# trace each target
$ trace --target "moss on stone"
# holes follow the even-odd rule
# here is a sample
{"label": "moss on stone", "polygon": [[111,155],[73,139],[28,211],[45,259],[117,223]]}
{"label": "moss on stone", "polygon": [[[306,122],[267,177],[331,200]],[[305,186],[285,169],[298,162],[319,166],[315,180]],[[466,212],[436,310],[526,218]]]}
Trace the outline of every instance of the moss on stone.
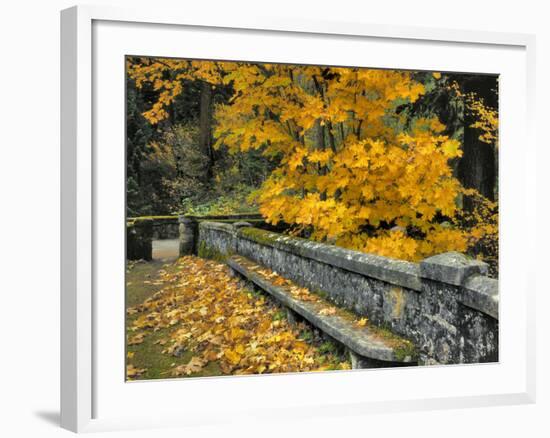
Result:
{"label": "moss on stone", "polygon": [[204,258],[210,259],[221,262],[224,262],[230,254],[224,253],[214,248],[210,247],[202,240],[199,245],[197,253],[199,257]]}
{"label": "moss on stone", "polygon": [[250,219],[246,218],[242,219],[220,219],[198,218],[197,221],[200,222],[209,222],[230,223],[234,223],[238,222],[243,221],[251,223],[262,223],[266,222],[262,219]]}
{"label": "moss on stone", "polygon": [[269,232],[261,229],[250,227],[246,227],[239,230],[239,234],[243,237],[258,243],[270,246],[277,242],[277,239],[281,236],[278,234]]}
{"label": "moss on stone", "polygon": [[[418,355],[415,345],[410,341],[396,334],[388,328],[384,326],[378,326],[368,321],[366,326],[373,335],[379,338],[387,345],[393,349],[396,361],[399,362],[404,362],[407,357],[411,357],[409,361],[414,361],[417,359]],[[340,307],[340,305],[329,297],[322,297],[323,291],[316,290],[315,293],[325,299],[327,302],[336,306],[336,314],[351,323],[356,322],[360,316],[345,308]]]}
{"label": "moss on stone", "polygon": [[175,220],[179,219],[177,215],[160,215],[156,216],[143,216],[131,218],[126,219],[129,221],[133,221],[154,220]]}
{"label": "moss on stone", "polygon": [[312,292],[317,295],[323,299],[328,301],[333,302],[328,292],[318,289],[316,289],[312,291]]}
{"label": "moss on stone", "polygon": [[412,342],[397,335],[388,328],[384,326],[375,326],[371,324],[369,327],[376,336],[378,336],[385,341],[388,345],[392,347],[397,361],[402,362],[409,356],[412,362],[417,359],[418,355],[416,348]]}
{"label": "moss on stone", "polygon": [[406,341],[400,345],[394,348],[394,353],[396,358],[399,362],[403,362],[409,356],[412,362],[418,359],[418,353],[416,349],[410,341]]}

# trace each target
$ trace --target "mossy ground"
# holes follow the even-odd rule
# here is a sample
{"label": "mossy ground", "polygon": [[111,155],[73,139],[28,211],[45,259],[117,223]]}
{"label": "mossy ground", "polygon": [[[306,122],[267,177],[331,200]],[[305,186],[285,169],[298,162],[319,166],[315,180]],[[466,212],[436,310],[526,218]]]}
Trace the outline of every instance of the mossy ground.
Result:
{"label": "mossy ground", "polygon": [[132,307],[139,304],[159,290],[162,287],[154,282],[158,279],[158,272],[163,269],[167,270],[174,269],[173,265],[164,263],[160,261],[152,261],[148,262],[142,261],[128,261],[126,273],[126,308]]}
{"label": "mossy ground", "polygon": [[[147,370],[138,379],[142,380],[168,378],[172,377],[167,373],[172,367],[188,363],[192,356],[191,352],[184,351],[177,357],[161,353],[164,348],[160,343],[169,333],[170,329],[161,329],[145,337],[143,342],[137,345],[127,346],[127,352],[131,357],[131,362],[134,367]],[[175,272],[176,268],[175,264],[156,261],[149,262],[140,261],[136,262],[129,262],[126,277],[126,308],[131,308],[143,302],[162,288],[162,284],[155,284],[161,270],[168,272]],[[219,367],[215,362],[211,362],[194,376],[213,376],[220,375]],[[126,330],[128,337],[134,334],[131,328],[138,315],[126,315]]]}

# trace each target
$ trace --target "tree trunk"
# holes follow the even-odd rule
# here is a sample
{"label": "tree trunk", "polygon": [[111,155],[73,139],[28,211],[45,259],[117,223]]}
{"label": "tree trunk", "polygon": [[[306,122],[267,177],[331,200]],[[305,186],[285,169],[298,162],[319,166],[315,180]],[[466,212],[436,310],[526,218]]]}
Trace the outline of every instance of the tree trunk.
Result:
{"label": "tree trunk", "polygon": [[[481,133],[478,129],[469,127],[477,120],[475,114],[465,106],[464,111],[464,131],[463,154],[458,164],[458,178],[465,188],[472,188],[476,190],[485,197],[491,200],[495,200],[495,193],[497,178],[496,157],[496,153],[494,145],[485,143],[479,139]],[[496,77],[489,76],[481,77],[469,78],[463,82],[462,87],[465,93],[473,92],[491,106],[496,106],[496,102],[490,102],[493,98],[491,90],[496,87]],[[464,203],[464,208],[468,210],[472,209],[471,201],[465,198]]]}
{"label": "tree trunk", "polygon": [[[494,146],[483,142],[479,139],[480,132],[476,129],[467,127],[476,121],[471,115],[468,115],[469,111],[465,110],[465,123],[464,134],[463,155],[460,160],[458,166],[458,177],[464,187],[476,189],[481,195],[493,201],[495,197],[494,193],[496,178]],[[468,209],[467,202],[464,206]]]}
{"label": "tree trunk", "polygon": [[200,115],[199,126],[199,145],[201,150],[207,158],[207,162],[205,164],[205,171],[204,182],[210,182],[213,176],[213,159],[212,136],[212,90],[210,84],[205,81],[201,81]]}

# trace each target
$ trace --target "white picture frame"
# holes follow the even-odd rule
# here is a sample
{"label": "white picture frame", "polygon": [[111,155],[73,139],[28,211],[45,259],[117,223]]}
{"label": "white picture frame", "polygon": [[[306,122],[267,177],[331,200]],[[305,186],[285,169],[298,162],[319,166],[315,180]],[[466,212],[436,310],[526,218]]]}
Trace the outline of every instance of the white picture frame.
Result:
{"label": "white picture frame", "polygon": [[[101,99],[95,92],[102,73],[94,63],[102,49],[100,34],[93,29],[99,23],[129,24],[133,26],[147,26],[152,33],[177,29],[179,25],[205,33],[238,30],[244,35],[269,33],[275,37],[348,37],[354,40],[385,41],[389,44],[407,43],[411,46],[452,44],[467,51],[482,46],[490,50],[521,52],[521,77],[526,79],[520,110],[525,123],[518,132],[510,132],[510,136],[525,135],[521,152],[524,156],[518,178],[521,182],[512,195],[534,204],[534,73],[535,40],[533,35],[378,25],[360,23],[326,22],[245,16],[239,21],[227,22],[223,17],[187,15],[185,11],[153,9],[145,11],[107,7],[79,6],[62,11],[61,16],[61,254],[61,426],[76,432],[198,424],[209,422],[207,415],[200,415],[200,405],[195,416],[186,416],[174,411],[166,412],[163,407],[150,408],[148,415],[97,415],[102,409],[97,393],[103,377],[98,375],[101,332],[97,329],[98,315],[97,287],[106,270],[98,269],[98,203],[103,202],[96,184],[98,172],[112,173],[117,171],[103,165],[94,150],[98,138],[102,138],[95,125],[101,117],[97,114]],[[340,415],[344,413],[389,412],[417,409],[432,409],[530,403],[535,400],[535,352],[534,331],[535,321],[533,276],[529,266],[524,263],[515,267],[514,278],[521,291],[518,302],[525,310],[515,321],[522,349],[515,352],[518,365],[514,370],[515,386],[498,391],[464,392],[460,396],[442,393],[437,396],[417,397],[411,394],[368,400],[357,397],[347,403],[333,403],[330,398],[335,378],[319,380],[327,389],[327,395],[322,399],[308,402],[305,398],[299,410],[282,407],[275,412],[255,411],[244,403],[225,415],[220,411],[216,421],[225,421],[229,416],[256,417],[279,415],[306,417],[313,415]],[[222,393],[237,384],[252,387],[265,377],[251,377],[218,381],[214,379],[196,379],[186,390],[197,391],[199,387],[218,388]],[[515,219],[503,220],[501,231],[503,235],[512,228],[515,220],[533,220],[534,212],[524,210]],[[518,304],[504,298],[501,302],[502,323],[506,324],[507,309]],[[300,376],[276,376],[276,385],[299,382]],[[526,249],[534,245],[534,229],[525,238],[521,237]],[[392,370],[394,380],[407,379],[407,370]],[[156,385],[164,392],[172,382],[148,382],[149,389]],[[352,385],[369,375],[354,373],[347,384]],[[447,373],[440,367],[418,372]],[[521,244],[510,238],[507,248]],[[506,177],[506,161],[501,174]],[[468,373],[476,373],[476,369],[470,366]],[[108,36],[114,39],[118,30]],[[512,266],[515,259],[511,256],[509,261]]]}

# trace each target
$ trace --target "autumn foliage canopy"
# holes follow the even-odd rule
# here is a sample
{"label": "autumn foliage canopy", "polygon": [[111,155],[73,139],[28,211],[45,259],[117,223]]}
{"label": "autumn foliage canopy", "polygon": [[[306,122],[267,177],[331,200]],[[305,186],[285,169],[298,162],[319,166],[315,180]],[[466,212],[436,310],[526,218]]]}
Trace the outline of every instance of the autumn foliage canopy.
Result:
{"label": "autumn foliage canopy", "polygon": [[[287,223],[291,232],[304,234],[313,239],[367,252],[416,261],[432,254],[453,250],[464,252],[479,240],[496,233],[497,225],[494,217],[489,218],[490,202],[483,199],[483,209],[472,213],[475,220],[465,221],[460,201],[464,195],[475,195],[471,189],[466,190],[455,176],[451,163],[462,155],[460,140],[445,134],[445,126],[435,117],[409,117],[398,109],[405,103],[413,103],[425,93],[425,86],[416,80],[412,72],[374,69],[154,59],[144,59],[128,63],[128,72],[138,88],[148,82],[159,94],[159,98],[143,115],[153,125],[168,117],[167,109],[181,92],[185,79],[207,82],[211,87],[232,86],[232,99],[214,108],[214,147],[224,147],[234,153],[256,150],[278,162],[277,166],[253,195],[262,214],[270,224]],[[484,116],[478,123],[490,141],[495,135],[496,116],[486,112],[482,104],[477,107]]]}

